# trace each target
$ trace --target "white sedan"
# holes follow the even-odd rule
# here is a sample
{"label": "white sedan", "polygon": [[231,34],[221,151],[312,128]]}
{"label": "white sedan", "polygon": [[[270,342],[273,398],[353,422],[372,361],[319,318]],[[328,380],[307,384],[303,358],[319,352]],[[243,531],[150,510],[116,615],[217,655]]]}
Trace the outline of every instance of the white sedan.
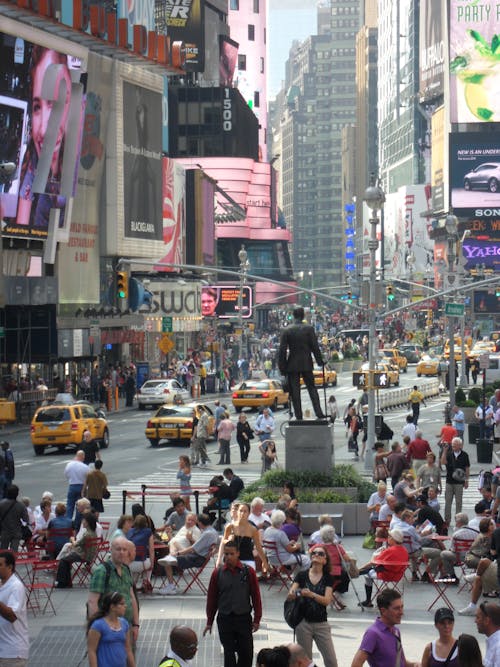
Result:
{"label": "white sedan", "polygon": [[159,379],[155,380],[147,380],[137,392],[138,409],[143,411],[148,405],[152,407],[156,406],[160,406],[164,404],[179,404],[191,400],[190,392],[186,389],[175,379]]}

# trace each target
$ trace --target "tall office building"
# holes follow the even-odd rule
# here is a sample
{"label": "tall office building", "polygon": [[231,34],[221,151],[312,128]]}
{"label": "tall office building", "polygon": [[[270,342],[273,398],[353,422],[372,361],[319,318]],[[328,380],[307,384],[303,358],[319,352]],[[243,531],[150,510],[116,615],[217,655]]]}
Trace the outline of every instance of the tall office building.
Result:
{"label": "tall office building", "polygon": [[248,104],[253,110],[259,121],[259,143],[260,159],[267,160],[267,130],[266,45],[267,38],[266,27],[266,0],[229,0],[228,22],[231,33],[231,38],[239,44],[237,65],[234,82]]}
{"label": "tall office building", "polygon": [[279,121],[279,127],[273,127],[273,133],[279,132],[281,140],[282,194],[282,206],[287,226],[291,230],[293,241],[292,253],[294,269],[309,275],[307,286],[317,287],[342,283],[344,262],[341,169],[342,161],[341,130],[356,121],[355,50],[355,38],[362,21],[362,0],[331,0],[318,12],[318,35],[312,36],[291,50],[286,75],[284,102],[281,113],[274,115]]}

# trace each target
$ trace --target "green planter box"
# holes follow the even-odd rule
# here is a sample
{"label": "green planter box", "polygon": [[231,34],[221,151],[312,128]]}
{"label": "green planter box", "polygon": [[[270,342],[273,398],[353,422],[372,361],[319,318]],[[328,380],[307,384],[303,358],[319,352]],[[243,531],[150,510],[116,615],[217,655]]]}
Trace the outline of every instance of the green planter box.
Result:
{"label": "green planter box", "polygon": [[493,444],[490,440],[484,439],[477,439],[476,443],[477,449],[477,463],[487,463],[491,464],[493,456]]}

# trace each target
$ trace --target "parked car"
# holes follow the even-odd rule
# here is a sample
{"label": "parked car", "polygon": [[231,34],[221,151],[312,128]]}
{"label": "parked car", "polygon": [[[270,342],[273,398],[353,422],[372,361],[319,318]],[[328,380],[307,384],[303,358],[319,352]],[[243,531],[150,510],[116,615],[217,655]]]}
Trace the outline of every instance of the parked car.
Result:
{"label": "parked car", "polygon": [[485,189],[492,193],[499,193],[500,175],[500,163],[496,162],[490,162],[478,165],[476,168],[466,174],[463,181],[465,190],[480,189]]}
{"label": "parked car", "polygon": [[190,392],[186,389],[175,379],[157,379],[146,381],[137,392],[138,410],[144,410],[148,405],[152,407],[169,403],[173,404],[186,402],[192,399]]}
{"label": "parked car", "polygon": [[98,441],[101,448],[107,448],[109,444],[109,429],[106,419],[99,417],[92,406],[83,404],[52,404],[37,409],[31,423],[31,440],[36,455],[42,455],[46,447],[55,446],[62,450],[68,445],[74,445],[79,448],[83,441],[83,434],[86,430],[90,431],[94,440]]}
{"label": "parked car", "polygon": [[285,392],[281,383],[276,380],[265,379],[261,380],[248,380],[243,382],[233,391],[232,398],[232,402],[236,412],[241,412],[244,407],[258,408],[262,406],[270,407],[275,411],[281,404],[284,408],[288,407],[289,394]]}
{"label": "parked car", "polygon": [[[188,446],[192,435],[193,423],[193,409],[200,404],[191,403],[177,406],[171,405],[163,405],[147,423],[145,434],[153,447],[157,447],[161,440],[181,441]],[[205,411],[209,417],[209,438],[214,435],[215,418],[211,409],[205,405],[201,405],[201,409]]]}

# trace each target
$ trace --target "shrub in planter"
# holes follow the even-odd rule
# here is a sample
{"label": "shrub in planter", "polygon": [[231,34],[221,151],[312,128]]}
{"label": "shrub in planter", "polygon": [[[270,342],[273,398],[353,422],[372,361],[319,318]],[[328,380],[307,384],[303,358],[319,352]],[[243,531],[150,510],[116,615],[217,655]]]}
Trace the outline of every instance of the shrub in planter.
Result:
{"label": "shrub in planter", "polygon": [[468,400],[473,401],[475,407],[476,406],[480,405],[480,404],[482,400],[482,391],[480,387],[474,387],[469,390],[468,395]]}
{"label": "shrub in planter", "polygon": [[466,399],[466,397],[465,393],[461,387],[458,387],[455,393],[455,404],[460,407],[463,407],[465,403]]}

